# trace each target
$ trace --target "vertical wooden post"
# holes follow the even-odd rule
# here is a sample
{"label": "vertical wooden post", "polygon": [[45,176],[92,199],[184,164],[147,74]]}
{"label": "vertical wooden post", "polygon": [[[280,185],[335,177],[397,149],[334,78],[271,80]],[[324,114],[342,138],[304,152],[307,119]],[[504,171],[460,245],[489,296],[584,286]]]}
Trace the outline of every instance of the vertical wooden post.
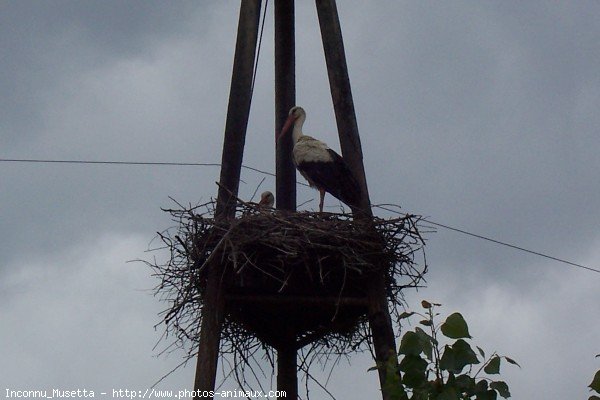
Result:
{"label": "vertical wooden post", "polygon": [[[225,129],[220,180],[215,218],[225,220],[235,215],[235,198],[238,193],[246,131],[252,95],[251,90],[261,4],[261,0],[242,0],[241,4],[227,116]],[[218,261],[210,264],[207,279],[207,284],[202,311],[202,319],[194,387],[194,391],[214,391],[221,330],[224,315],[224,298],[220,283],[223,267]]]}
{"label": "vertical wooden post", "polygon": [[278,398],[278,400],[298,400],[297,353],[295,335],[289,333],[285,339],[285,343],[277,347],[277,389],[281,394]]}
{"label": "vertical wooden post", "polygon": [[[289,110],[295,105],[295,35],[294,0],[276,0],[274,4],[275,38],[275,133],[277,137],[288,115]],[[292,151],[293,145],[291,135],[287,135],[276,145],[276,202],[278,210],[296,211],[296,174],[292,159]],[[277,388],[281,393],[285,392],[285,396],[278,397],[282,399],[298,399],[297,360],[297,350],[295,344],[295,332],[287,332],[285,338],[277,349]]]}
{"label": "vertical wooden post", "polygon": [[[276,138],[288,116],[289,111],[295,104],[295,41],[294,0],[277,0],[274,2],[275,38],[275,132]],[[277,209],[296,211],[296,173],[291,154],[293,145],[291,135],[287,135],[277,143],[276,154],[276,199]]]}
{"label": "vertical wooden post", "polygon": [[[372,215],[363,162],[362,151],[352,96],[345,55],[342,34],[335,0],[316,0],[317,9],[332,96],[341,148],[343,156],[361,187],[361,197],[360,210],[353,210],[354,214],[367,219]],[[395,347],[395,337],[387,303],[385,284],[385,277],[382,272],[374,274],[367,289],[369,306],[369,321],[375,350],[376,362],[380,367],[378,371],[383,399],[388,400],[391,396],[386,385],[387,377],[387,368],[397,368],[397,355]]]}

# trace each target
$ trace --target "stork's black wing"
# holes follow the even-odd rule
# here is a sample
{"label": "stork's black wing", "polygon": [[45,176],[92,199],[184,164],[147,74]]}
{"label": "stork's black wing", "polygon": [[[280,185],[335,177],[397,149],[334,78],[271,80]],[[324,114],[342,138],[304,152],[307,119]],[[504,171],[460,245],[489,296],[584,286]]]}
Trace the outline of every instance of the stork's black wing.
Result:
{"label": "stork's black wing", "polygon": [[360,188],[357,182],[343,158],[339,154],[329,148],[328,151],[332,160],[327,162],[303,162],[297,165],[298,170],[304,175],[308,176],[318,188],[321,188],[349,206],[353,206],[358,207],[360,200]]}

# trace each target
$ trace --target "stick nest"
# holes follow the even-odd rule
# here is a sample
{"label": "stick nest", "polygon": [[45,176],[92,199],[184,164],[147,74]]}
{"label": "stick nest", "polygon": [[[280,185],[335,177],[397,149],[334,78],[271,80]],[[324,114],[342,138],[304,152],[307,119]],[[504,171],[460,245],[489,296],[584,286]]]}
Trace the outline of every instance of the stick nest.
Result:
{"label": "stick nest", "polygon": [[257,349],[288,345],[292,339],[298,349],[309,344],[309,353],[317,354],[320,361],[332,354],[340,355],[371,349],[367,315],[368,305],[367,288],[372,277],[383,272],[392,319],[398,321],[402,310],[402,289],[420,287],[427,268],[423,251],[424,241],[418,229],[419,216],[403,215],[389,219],[353,220],[349,213],[284,212],[262,209],[255,204],[238,201],[235,220],[217,221],[214,217],[214,201],[190,208],[178,204],[178,208],[163,210],[170,214],[177,226],[158,234],[163,248],[169,249],[167,260],[149,262],[160,282],[155,291],[169,306],[161,314],[165,328],[165,335],[176,338],[170,346],[187,347],[190,358],[197,345],[208,272],[210,268],[218,268],[225,301],[225,315],[221,338],[221,353],[232,353],[244,366]]}

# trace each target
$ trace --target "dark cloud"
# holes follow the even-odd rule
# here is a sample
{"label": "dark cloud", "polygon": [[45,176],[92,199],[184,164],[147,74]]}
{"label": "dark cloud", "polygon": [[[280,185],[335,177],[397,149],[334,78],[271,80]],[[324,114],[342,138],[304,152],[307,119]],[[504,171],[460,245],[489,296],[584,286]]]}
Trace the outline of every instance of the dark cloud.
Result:
{"label": "dark cloud", "polygon": [[[599,74],[600,8],[596,2],[564,3],[453,2],[449,3],[387,1],[376,5],[366,2],[338,2],[372,201],[399,203],[405,211],[428,215],[433,220],[598,268],[600,161]],[[0,136],[3,157],[152,161],[220,162],[239,3],[228,2],[11,1],[0,4]],[[217,168],[0,164],[2,219],[0,238],[2,298],[0,335],[4,357],[0,369],[11,385],[27,385],[34,371],[47,385],[89,382],[100,385],[133,384],[136,389],[152,383],[178,363],[180,355],[149,361],[157,334],[152,329],[159,303],[135,290],[153,286],[146,270],[130,270],[125,261],[141,257],[154,232],[173,225],[158,207],[171,205],[168,195],[184,203],[203,201],[216,193]],[[544,386],[544,398],[564,398],[569,393],[586,393],[580,377],[593,374],[593,361],[578,362],[598,352],[593,340],[599,333],[594,274],[441,229],[428,237],[429,290],[408,294],[413,304],[424,297],[464,313],[480,343],[515,357],[527,368],[508,372],[514,397],[529,398]],[[297,1],[297,101],[309,112],[305,131],[339,149],[314,4]],[[272,16],[268,16],[243,162],[272,172],[274,163],[273,75]],[[377,391],[375,377],[366,373],[372,361],[358,356],[351,366],[341,365],[331,383],[333,393],[367,398]],[[244,170],[240,196],[249,199],[264,175]],[[188,367],[166,381],[177,388],[190,387],[194,367]],[[305,208],[316,208],[316,192],[298,185],[298,202],[313,199]],[[548,381],[544,367],[562,362],[579,365],[577,370],[558,367],[556,376]],[[365,384],[358,388],[347,386],[347,374]],[[262,190],[274,188],[273,178],[266,177]],[[86,370],[87,359],[97,360],[96,369]],[[574,336],[580,338],[572,353],[568,351]],[[325,205],[335,208],[338,204],[329,197]],[[145,367],[130,376],[136,365]]]}
{"label": "dark cloud", "polygon": [[151,58],[156,47],[170,38],[183,35],[191,30],[190,21],[195,17],[197,33],[202,33],[209,24],[213,7],[189,1],[170,3],[155,1],[112,1],[82,2],[69,0],[45,2],[25,1],[14,1],[2,2],[0,17],[0,46],[3,56],[0,62],[0,88],[3,94],[0,98],[0,128],[4,137],[16,141],[22,140],[43,127],[47,103],[52,101],[52,97],[63,82],[84,70],[100,68],[119,59],[138,58]]}

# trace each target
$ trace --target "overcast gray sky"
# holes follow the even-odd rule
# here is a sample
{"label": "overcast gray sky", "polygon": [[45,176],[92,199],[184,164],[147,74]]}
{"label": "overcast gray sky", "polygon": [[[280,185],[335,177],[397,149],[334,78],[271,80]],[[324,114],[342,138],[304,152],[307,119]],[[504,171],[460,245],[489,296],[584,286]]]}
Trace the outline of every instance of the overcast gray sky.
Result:
{"label": "overcast gray sky", "polygon": [[[397,203],[406,211],[427,216],[433,220],[599,269],[600,265],[600,112],[600,3],[596,1],[551,2],[461,1],[343,1],[339,7],[371,198],[374,203]],[[126,261],[143,257],[155,232],[172,225],[159,207],[171,206],[169,195],[186,204],[214,197],[219,168],[32,164],[0,163],[0,389],[86,388],[101,392],[114,388],[145,389],[180,362],[183,352],[159,357],[153,348],[162,331],[153,327],[163,306],[149,292],[156,282],[144,266]],[[0,1],[0,158],[74,159],[219,163],[238,15],[238,1]],[[427,236],[428,288],[406,295],[412,307],[424,298],[445,304],[442,313],[463,312],[477,345],[514,357],[523,368],[504,366],[501,372],[516,399],[587,398],[587,385],[600,365],[594,355],[600,352],[600,275],[445,230]],[[297,101],[308,113],[305,131],[339,149],[314,3],[297,1]],[[245,165],[274,171],[272,8],[268,14],[244,158]],[[336,369],[328,387],[339,398],[377,398],[377,375],[366,372],[373,361],[359,355]],[[194,363],[166,378],[160,387],[178,389],[192,388]],[[249,197],[264,176],[244,170],[240,196]],[[305,208],[317,208],[317,192],[298,186],[299,202],[312,199]],[[335,210],[337,203],[329,196],[325,204]],[[275,186],[268,176],[262,188]],[[326,398],[315,388],[313,398]]]}

